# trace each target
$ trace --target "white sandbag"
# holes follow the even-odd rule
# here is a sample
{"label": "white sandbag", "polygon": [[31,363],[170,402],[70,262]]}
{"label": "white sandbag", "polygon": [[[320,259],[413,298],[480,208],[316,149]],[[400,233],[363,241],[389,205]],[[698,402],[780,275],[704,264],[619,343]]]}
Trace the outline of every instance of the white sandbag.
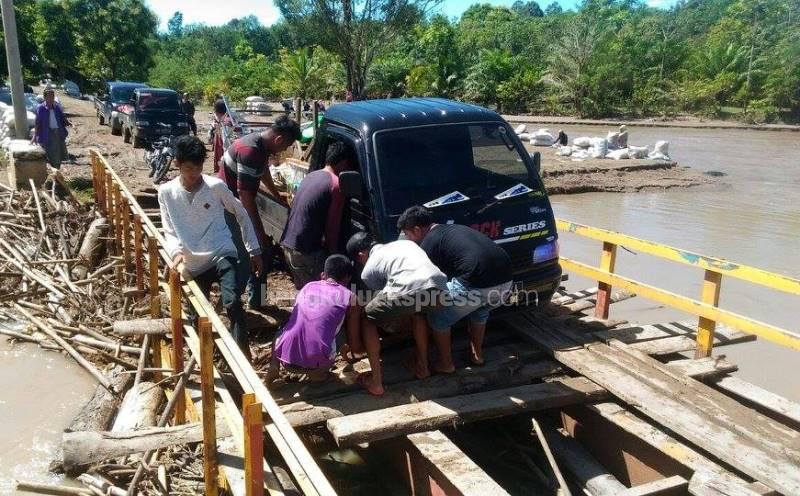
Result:
{"label": "white sandbag", "polygon": [[589,152],[585,149],[580,148],[576,149],[573,149],[571,156],[574,161],[585,160],[583,159],[588,159],[590,156]]}
{"label": "white sandbag", "polygon": [[526,132],[527,131],[527,127],[526,124],[519,124],[515,129],[515,134],[520,135]]}
{"label": "white sandbag", "polygon": [[648,154],[647,158],[651,160],[660,160],[669,161],[672,159],[667,155],[665,155],[656,151],[655,151]]}
{"label": "white sandbag", "polygon": [[27,119],[29,129],[30,128],[35,126],[36,115],[28,110],[27,115]]}
{"label": "white sandbag", "polygon": [[608,152],[607,156],[605,157],[613,159],[615,160],[628,159],[629,157],[628,149],[617,149],[619,150],[615,150]]}
{"label": "white sandbag", "polygon": [[15,121],[14,116],[15,115],[11,114],[12,115],[6,114],[3,119],[5,126],[10,129],[15,129]]}
{"label": "white sandbag", "polygon": [[619,139],[620,134],[617,132],[613,132],[609,131],[606,138],[608,145],[608,150],[615,150],[620,148]]}
{"label": "white sandbag", "polygon": [[591,138],[591,146],[589,149],[589,155],[593,158],[604,158],[608,152],[608,141],[604,138]]}
{"label": "white sandbag", "polygon": [[539,129],[534,133],[530,139],[530,143],[535,146],[550,146],[554,143],[555,139],[550,133],[548,129]]}
{"label": "white sandbag", "polygon": [[669,156],[669,141],[660,140],[658,141],[657,141],[654,147],[654,153],[659,153],[666,156]]}
{"label": "white sandbag", "polygon": [[248,104],[251,103],[260,103],[265,101],[263,97],[257,96],[250,96],[245,99],[245,100]]}
{"label": "white sandbag", "polygon": [[571,156],[573,152],[572,148],[568,146],[562,146],[557,148],[559,149],[556,151],[556,155],[563,156]]}
{"label": "white sandbag", "polygon": [[526,132],[518,134],[519,139],[523,141],[525,141],[529,140],[531,136],[529,133]]}
{"label": "white sandbag", "polygon": [[627,149],[629,158],[634,159],[643,159],[647,157],[648,153],[648,147],[629,146]]}
{"label": "white sandbag", "polygon": [[578,137],[573,140],[573,145],[578,147],[581,148],[587,148],[592,145],[591,144],[591,138],[587,137]]}

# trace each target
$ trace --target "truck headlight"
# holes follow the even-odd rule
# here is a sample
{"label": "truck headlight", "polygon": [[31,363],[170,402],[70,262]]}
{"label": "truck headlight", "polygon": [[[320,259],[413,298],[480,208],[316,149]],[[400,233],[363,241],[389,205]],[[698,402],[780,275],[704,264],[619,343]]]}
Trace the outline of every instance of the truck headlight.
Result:
{"label": "truck headlight", "polygon": [[150,125],[151,124],[147,121],[136,121],[136,127],[142,128],[140,127],[146,127]]}
{"label": "truck headlight", "polygon": [[553,240],[553,241],[546,243],[535,248],[532,255],[533,261],[534,264],[541,263],[558,258],[559,254],[559,246],[557,240]]}

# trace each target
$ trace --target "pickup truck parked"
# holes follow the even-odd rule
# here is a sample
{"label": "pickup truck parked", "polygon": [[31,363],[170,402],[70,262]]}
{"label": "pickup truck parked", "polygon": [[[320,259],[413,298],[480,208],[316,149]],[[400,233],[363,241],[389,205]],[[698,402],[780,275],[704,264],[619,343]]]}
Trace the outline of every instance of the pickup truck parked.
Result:
{"label": "pickup truck parked", "polygon": [[126,111],[130,103],[134,90],[138,88],[144,88],[148,86],[143,83],[118,81],[107,82],[105,92],[98,94],[95,98],[95,106],[99,124],[102,125],[108,124],[111,128],[112,135],[122,135],[122,120],[120,117],[120,111]]}
{"label": "pickup truck parked", "polygon": [[[511,257],[516,288],[529,291],[525,304],[548,301],[561,282],[562,271],[558,261],[558,237],[553,212],[539,173],[539,154],[529,155],[510,126],[496,113],[485,108],[442,99],[414,98],[355,102],[336,105],[327,110],[313,145],[308,170],[323,169],[326,148],[335,140],[341,140],[353,147],[359,160],[359,170],[343,172],[340,176],[340,186],[348,199],[342,240],[359,231],[368,231],[384,243],[398,238],[396,223],[399,216],[407,207],[418,204],[432,209],[436,222],[466,224],[484,233],[507,250]],[[279,241],[288,213],[287,207],[262,192],[256,200],[268,235]]]}
{"label": "pickup truck parked", "polygon": [[126,143],[133,143],[134,148],[141,148],[163,136],[178,136],[188,134],[189,130],[187,116],[181,109],[177,92],[168,89],[140,88],[134,90],[130,105],[126,107],[124,112],[120,113],[123,123],[123,136]]}

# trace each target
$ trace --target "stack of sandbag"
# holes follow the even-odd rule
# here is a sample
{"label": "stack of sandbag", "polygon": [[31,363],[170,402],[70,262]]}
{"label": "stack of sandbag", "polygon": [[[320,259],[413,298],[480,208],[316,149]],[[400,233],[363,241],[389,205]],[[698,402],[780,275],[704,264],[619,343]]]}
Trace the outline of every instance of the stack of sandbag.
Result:
{"label": "stack of sandbag", "polygon": [[258,111],[262,111],[269,110],[269,105],[262,97],[258,96],[251,96],[246,98],[246,110]]}
{"label": "stack of sandbag", "polygon": [[668,150],[669,146],[669,142],[667,141],[661,140],[656,142],[654,149],[647,157],[648,159],[655,160],[664,160],[668,161],[671,160]]}
{"label": "stack of sandbag", "polygon": [[629,152],[628,148],[620,149],[609,151],[605,158],[615,159],[613,160],[629,159]]}
{"label": "stack of sandbag", "polygon": [[620,133],[616,132],[609,131],[606,138],[609,150],[618,150],[622,148],[619,143]]}
{"label": "stack of sandbag", "polygon": [[554,136],[550,133],[549,129],[539,129],[530,136],[530,144],[536,146],[552,146],[555,140]]}
{"label": "stack of sandbag", "polygon": [[[16,137],[15,126],[15,117],[13,107],[0,102],[0,145],[5,149],[10,141]],[[28,131],[35,125],[35,115],[31,112],[27,111],[27,119]]]}
{"label": "stack of sandbag", "polygon": [[647,158],[648,152],[648,146],[641,147],[633,146],[628,146],[627,151],[630,159],[642,159]]}
{"label": "stack of sandbag", "polygon": [[559,146],[557,152],[556,150],[556,155],[561,156],[571,156],[573,153],[573,147],[567,146]]}
{"label": "stack of sandbag", "polygon": [[573,140],[573,144],[575,147],[585,149],[590,147],[592,143],[591,142],[591,138],[587,137],[578,137]]}

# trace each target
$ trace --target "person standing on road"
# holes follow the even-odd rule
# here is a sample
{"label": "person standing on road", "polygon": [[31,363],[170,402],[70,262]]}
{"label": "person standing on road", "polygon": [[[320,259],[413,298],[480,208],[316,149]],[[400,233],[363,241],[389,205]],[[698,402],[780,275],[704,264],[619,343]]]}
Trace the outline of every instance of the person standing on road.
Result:
{"label": "person standing on road", "polygon": [[442,225],[433,223],[432,212],[421,206],[414,206],[407,209],[398,219],[397,226],[407,239],[417,242],[433,263],[447,275],[450,301],[428,314],[428,321],[441,358],[436,368],[443,372],[454,371],[451,349],[450,328],[463,318],[468,318],[471,343],[470,362],[477,366],[483,365],[484,361],[482,348],[486,325],[491,310],[503,304],[509,297],[513,283],[510,258],[506,251],[482,233],[467,226],[454,224]]}
{"label": "person standing on road", "polygon": [[[283,152],[302,136],[298,123],[284,115],[277,118],[270,128],[260,133],[252,133],[235,140],[226,151],[223,158],[225,166],[220,169],[220,176],[227,184],[229,189],[240,199],[252,222],[260,245],[264,269],[259,277],[251,273],[248,283],[248,306],[254,310],[261,310],[265,304],[266,290],[266,275],[269,270],[271,240],[266,233],[256,203],[256,197],[261,183],[277,202],[286,203],[274,183],[269,168],[269,158]],[[246,259],[246,251],[241,240],[236,234],[239,230],[235,219],[228,214],[227,218],[242,261]],[[243,274],[247,274],[247,268],[243,267]]]}
{"label": "person standing on road", "polygon": [[194,105],[189,98],[188,93],[183,93],[182,98],[181,105],[181,109],[186,115],[187,121],[194,136],[197,136],[197,126],[196,122],[195,117],[196,110]]}
{"label": "person standing on road", "polygon": [[36,109],[36,116],[32,143],[37,143],[44,148],[50,165],[56,169],[60,169],[61,163],[68,158],[66,139],[68,132],[66,128],[73,126],[66,118],[61,105],[55,102],[55,96],[53,88],[45,88],[44,93],[44,102],[38,105]]}
{"label": "person standing on road", "polygon": [[[171,260],[171,266],[187,279],[194,279],[207,297],[214,282],[219,282],[221,301],[231,323],[231,334],[246,355],[250,356],[248,333],[241,298],[244,279],[239,277],[238,265],[249,266],[248,257],[255,272],[262,272],[261,251],[252,224],[245,209],[219,178],[202,174],[207,151],[204,144],[195,136],[183,136],[176,139],[174,160],[179,172],[179,176],[160,187],[158,196],[164,230],[165,248]],[[246,247],[247,259],[238,258],[238,252],[225,219],[226,214],[237,219],[239,229],[238,234]]]}
{"label": "person standing on road", "polygon": [[231,123],[230,119],[227,114],[227,108],[223,99],[217,99],[214,104],[214,115],[212,125],[212,136],[213,166],[213,170],[216,174],[222,166],[221,162],[224,152],[224,133],[223,128]]}
{"label": "person standing on road", "polygon": [[281,239],[281,244],[294,281],[295,287],[300,290],[309,282],[318,280],[327,254],[334,254],[342,251],[340,245],[340,235],[345,199],[339,188],[339,174],[343,171],[353,168],[356,162],[352,148],[342,142],[338,141],[331,144],[326,151],[326,164],[324,168],[310,173],[302,180],[292,202],[287,221]]}

